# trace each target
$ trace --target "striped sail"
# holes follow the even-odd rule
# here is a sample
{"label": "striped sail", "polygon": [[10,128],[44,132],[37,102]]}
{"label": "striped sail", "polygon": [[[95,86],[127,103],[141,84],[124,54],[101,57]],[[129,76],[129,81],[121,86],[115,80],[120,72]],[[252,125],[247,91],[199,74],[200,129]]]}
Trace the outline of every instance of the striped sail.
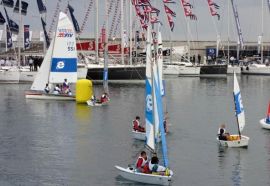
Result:
{"label": "striped sail", "polygon": [[270,123],[270,102],[269,102],[267,114],[266,118],[266,122],[269,123]]}
{"label": "striped sail", "polygon": [[146,145],[153,151],[155,151],[155,140],[154,131],[153,108],[152,89],[152,68],[151,70],[152,56],[151,46],[152,40],[151,31],[150,27],[148,27],[147,32],[146,55],[146,74],[145,100],[145,114],[146,134]]}
{"label": "striped sail", "polygon": [[45,87],[49,80],[49,76],[51,63],[51,60],[53,48],[53,42],[55,41],[52,41],[46,54],[41,65],[40,69],[38,71],[33,83],[31,87],[31,90],[43,91]]}
{"label": "striped sail", "polygon": [[234,88],[233,92],[234,96],[235,109],[236,115],[238,122],[239,128],[239,130],[241,133],[244,128],[245,124],[245,118],[244,109],[242,101],[242,99],[239,86],[237,78],[235,72],[234,73]]}
{"label": "striped sail", "polygon": [[107,47],[105,47],[104,54],[104,64],[103,79],[103,84],[104,92],[108,93],[109,89],[108,91],[108,54]]}
{"label": "striped sail", "polygon": [[76,41],[75,34],[72,22],[71,22],[66,14],[62,12],[60,12],[55,37],[51,62],[51,64],[49,82],[52,83],[61,83],[66,79],[68,80],[67,81],[71,83],[75,83],[77,80],[77,56]]}

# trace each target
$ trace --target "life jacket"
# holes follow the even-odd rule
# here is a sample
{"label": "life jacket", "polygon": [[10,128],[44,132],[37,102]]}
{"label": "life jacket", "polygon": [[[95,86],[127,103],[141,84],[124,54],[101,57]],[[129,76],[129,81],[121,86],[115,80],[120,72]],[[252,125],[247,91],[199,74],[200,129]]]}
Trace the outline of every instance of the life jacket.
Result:
{"label": "life jacket", "polygon": [[133,120],[133,129],[136,130],[134,131],[139,130],[139,121],[137,120]]}
{"label": "life jacket", "polygon": [[147,160],[146,160],[141,156],[139,156],[136,162],[136,167],[139,165],[137,165],[140,159],[143,160],[141,165],[140,168],[142,168],[147,164]]}

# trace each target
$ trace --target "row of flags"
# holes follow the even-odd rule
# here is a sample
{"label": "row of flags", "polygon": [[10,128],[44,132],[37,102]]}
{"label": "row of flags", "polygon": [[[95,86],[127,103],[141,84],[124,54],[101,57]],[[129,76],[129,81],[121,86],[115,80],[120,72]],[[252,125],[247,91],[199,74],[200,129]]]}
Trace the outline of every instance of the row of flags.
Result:
{"label": "row of flags", "polygon": [[[8,27],[8,25],[6,25],[6,48],[9,49],[13,47],[13,41],[16,41],[17,39],[17,35],[11,32],[11,31]],[[30,42],[31,38],[30,33],[30,26],[28,25],[24,25],[24,39],[23,37],[24,45],[24,49],[29,49],[30,47]]]}

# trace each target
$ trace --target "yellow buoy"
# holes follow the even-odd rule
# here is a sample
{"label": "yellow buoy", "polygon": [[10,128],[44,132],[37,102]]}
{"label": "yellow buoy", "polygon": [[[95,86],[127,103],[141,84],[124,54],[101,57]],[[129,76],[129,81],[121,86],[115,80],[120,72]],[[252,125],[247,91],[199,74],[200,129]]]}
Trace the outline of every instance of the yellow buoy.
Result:
{"label": "yellow buoy", "polygon": [[85,79],[81,79],[77,81],[76,86],[76,102],[79,103],[84,103],[89,100],[90,100],[90,99],[93,94],[93,90],[92,81]]}

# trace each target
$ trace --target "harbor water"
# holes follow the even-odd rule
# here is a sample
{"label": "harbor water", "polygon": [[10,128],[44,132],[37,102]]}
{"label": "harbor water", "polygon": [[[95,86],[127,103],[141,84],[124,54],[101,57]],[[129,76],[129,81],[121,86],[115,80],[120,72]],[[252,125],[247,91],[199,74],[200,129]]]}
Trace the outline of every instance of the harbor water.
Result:
{"label": "harbor water", "polygon": [[[24,186],[41,185],[69,185],[73,186],[126,185],[145,185],[126,180],[119,176],[114,166],[119,165],[124,167],[135,162],[140,151],[144,149],[144,143],[133,139],[131,135],[132,125],[131,121],[139,114],[144,119],[144,85],[109,85],[111,101],[108,106],[91,108],[83,104],[75,104],[75,102],[26,100],[24,96],[24,90],[29,89],[30,84],[1,84],[0,91],[0,185],[20,185]],[[220,124],[225,122],[227,130],[231,133],[237,133],[236,119],[234,114],[233,93],[233,76],[222,78],[166,78],[166,97],[163,104],[169,114],[169,133],[167,137],[169,161],[170,168],[175,172],[171,185],[200,186],[215,186],[242,185],[246,186],[263,185],[270,185],[270,132],[261,128],[258,121],[264,117],[270,98],[270,77],[254,76],[238,76],[246,117],[246,125],[242,134],[250,137],[249,147],[245,149],[237,148],[221,148],[217,145],[216,136]],[[95,90],[98,97],[101,93],[102,86],[96,86]]]}

